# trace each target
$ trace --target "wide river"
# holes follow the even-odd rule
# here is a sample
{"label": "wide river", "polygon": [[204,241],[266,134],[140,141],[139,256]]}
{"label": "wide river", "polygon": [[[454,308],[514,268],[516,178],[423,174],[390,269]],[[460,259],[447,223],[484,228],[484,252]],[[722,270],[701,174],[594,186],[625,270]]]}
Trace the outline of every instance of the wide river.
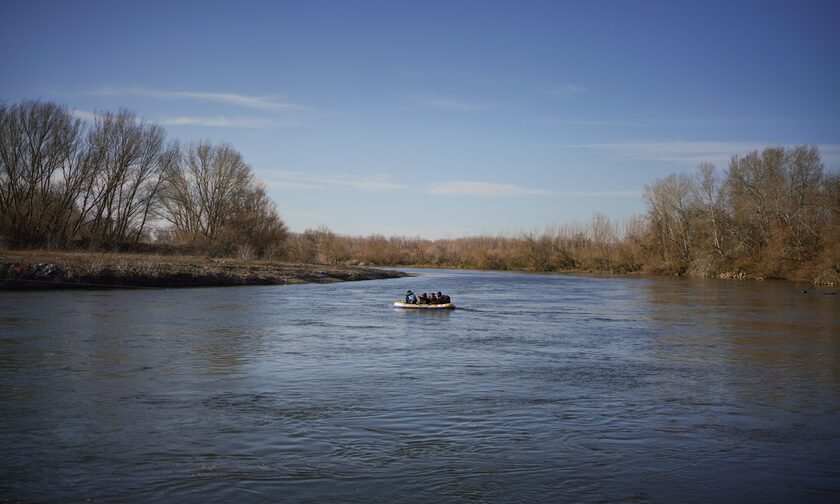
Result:
{"label": "wide river", "polygon": [[[840,294],[784,282],[704,281],[666,278],[598,277],[428,270],[413,278],[323,285],[157,290],[0,292],[0,502],[580,502],[840,502]],[[390,304],[408,289],[448,292],[459,309],[449,312],[395,311]]]}

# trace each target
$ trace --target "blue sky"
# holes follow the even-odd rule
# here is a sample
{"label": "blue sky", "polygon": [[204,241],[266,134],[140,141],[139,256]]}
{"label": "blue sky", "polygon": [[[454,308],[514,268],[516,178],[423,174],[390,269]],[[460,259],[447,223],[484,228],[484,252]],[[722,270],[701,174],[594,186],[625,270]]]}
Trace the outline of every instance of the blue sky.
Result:
{"label": "blue sky", "polygon": [[725,169],[729,156],[773,145],[813,144],[820,146],[827,169],[838,170],[840,160],[840,2],[644,2],[640,1],[586,2],[391,2],[52,2],[5,2],[0,43],[0,100],[43,99],[67,104],[80,117],[125,107],[166,126],[170,136],[185,142],[202,139],[227,142],[237,148],[266,184],[288,226],[295,231],[324,225],[340,233],[440,237],[539,230],[549,225],[588,222],[596,211],[620,220],[646,211],[640,194],[646,184],[675,172],[691,172],[703,160]]}

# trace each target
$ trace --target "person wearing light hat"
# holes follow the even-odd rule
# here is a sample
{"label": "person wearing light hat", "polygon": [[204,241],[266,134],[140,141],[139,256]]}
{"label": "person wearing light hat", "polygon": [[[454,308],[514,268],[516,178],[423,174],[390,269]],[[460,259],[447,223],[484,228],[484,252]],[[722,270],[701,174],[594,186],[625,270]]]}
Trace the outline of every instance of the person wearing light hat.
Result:
{"label": "person wearing light hat", "polygon": [[405,298],[405,302],[411,304],[416,304],[417,302],[417,298],[414,293],[410,290],[407,290]]}

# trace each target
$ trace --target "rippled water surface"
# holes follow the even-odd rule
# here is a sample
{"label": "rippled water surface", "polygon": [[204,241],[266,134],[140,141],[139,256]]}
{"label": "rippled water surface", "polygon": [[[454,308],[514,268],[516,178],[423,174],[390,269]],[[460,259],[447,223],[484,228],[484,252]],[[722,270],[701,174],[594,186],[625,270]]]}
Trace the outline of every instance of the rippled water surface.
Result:
{"label": "rippled water surface", "polygon": [[[325,285],[166,290],[0,293],[0,501],[99,502],[457,502],[680,501],[837,502],[840,498],[840,295],[787,283],[561,276],[424,270],[415,278]],[[459,309],[452,312],[396,312],[390,305],[406,289],[449,292]]]}

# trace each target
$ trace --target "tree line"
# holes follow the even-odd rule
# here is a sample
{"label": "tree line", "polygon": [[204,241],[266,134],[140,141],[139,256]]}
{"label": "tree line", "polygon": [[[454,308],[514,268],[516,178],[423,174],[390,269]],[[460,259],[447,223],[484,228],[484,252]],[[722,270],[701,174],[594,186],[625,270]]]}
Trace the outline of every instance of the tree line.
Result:
{"label": "tree line", "polygon": [[554,226],[540,232],[521,233],[510,236],[486,236],[436,240],[375,235],[366,237],[341,237],[324,227],[291,236],[287,251],[292,259],[308,262],[352,262],[379,265],[410,265],[532,271],[592,271],[622,273],[644,272],[705,277],[799,278],[837,283],[840,279],[840,174],[826,171],[816,146],[799,146],[790,148],[771,147],[732,158],[723,174],[708,162],[700,165],[694,174],[674,174],[646,186],[643,193],[647,214],[619,223],[597,213],[589,224]]}
{"label": "tree line", "polygon": [[237,248],[251,254],[273,255],[282,250],[287,230],[274,205],[239,152],[228,145],[199,142],[183,146],[167,137],[163,127],[144,121],[128,110],[101,113],[90,123],[78,119],[64,106],[51,102],[25,101],[10,105],[0,104],[0,236],[7,245],[17,247],[77,248],[134,247],[152,241],[153,221],[165,221],[171,226],[157,238],[201,250],[229,253]]}
{"label": "tree line", "polygon": [[635,218],[623,223],[615,222],[597,213],[589,224],[571,224],[550,227],[541,232],[529,232],[508,236],[478,236],[435,240],[377,235],[363,237],[341,236],[324,227],[306,230],[302,233],[290,235],[287,251],[289,257],[295,261],[331,264],[345,263],[384,266],[395,265],[548,272],[572,270],[627,273],[643,271],[643,250],[632,241],[621,238],[643,227],[643,219]]}
{"label": "tree line", "polygon": [[178,252],[259,257],[311,263],[346,263],[380,265],[406,265],[538,271],[648,272],[706,277],[727,276],[778,278],[840,279],[840,173],[826,171],[818,149],[812,146],[774,147],[733,157],[724,171],[704,162],[693,174],[677,173],[653,182],[643,190],[646,214],[619,223],[597,213],[589,224],[566,225],[507,236],[481,236],[439,240],[375,235],[364,237],[340,236],[325,227],[289,234],[274,205],[240,153],[229,145],[198,142],[184,146],[166,138],[166,132],[158,125],[145,122],[128,110],[100,113],[93,122],[80,121],[63,106],[49,102],[29,101],[0,106],[0,241],[11,247],[92,248],[128,248],[177,246]]}

